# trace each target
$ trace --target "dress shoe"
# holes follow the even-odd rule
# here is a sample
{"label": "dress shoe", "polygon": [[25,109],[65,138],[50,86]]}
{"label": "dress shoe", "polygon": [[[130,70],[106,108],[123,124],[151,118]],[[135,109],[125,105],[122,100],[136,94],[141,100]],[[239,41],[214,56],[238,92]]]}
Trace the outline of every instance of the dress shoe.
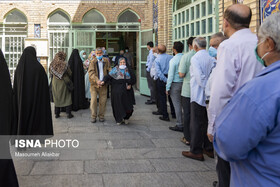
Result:
{"label": "dress shoe", "polygon": [[191,143],[184,138],[186,137],[182,137],[180,140],[181,142],[189,146],[190,144]]}
{"label": "dress shoe", "polygon": [[67,115],[68,120],[69,119],[74,117],[71,113]]}
{"label": "dress shoe", "polygon": [[161,115],[163,114],[158,111],[155,111],[151,113],[154,115]]}
{"label": "dress shoe", "polygon": [[214,181],[213,183],[213,187],[218,187],[218,181]]}
{"label": "dress shoe", "polygon": [[183,127],[178,127],[177,125],[173,127],[169,127],[170,130],[176,131],[183,132]]}
{"label": "dress shoe", "polygon": [[209,151],[203,150],[203,154],[206,154],[208,157],[213,158],[214,158],[214,154],[213,151]]}
{"label": "dress shoe", "polygon": [[161,120],[166,121],[170,121],[169,117],[165,118],[161,116],[161,117],[158,118]]}
{"label": "dress shoe", "polygon": [[152,101],[148,101],[150,102],[145,102],[145,104],[150,105],[156,104],[156,102]]}
{"label": "dress shoe", "polygon": [[91,123],[96,123],[96,118],[93,118],[91,121]]}
{"label": "dress shoe", "polygon": [[104,118],[100,118],[99,121],[100,122],[104,122],[106,120]]}
{"label": "dress shoe", "polygon": [[203,154],[194,154],[189,151],[184,151],[183,150],[182,155],[188,158],[194,159],[200,161],[204,161],[204,157]]}

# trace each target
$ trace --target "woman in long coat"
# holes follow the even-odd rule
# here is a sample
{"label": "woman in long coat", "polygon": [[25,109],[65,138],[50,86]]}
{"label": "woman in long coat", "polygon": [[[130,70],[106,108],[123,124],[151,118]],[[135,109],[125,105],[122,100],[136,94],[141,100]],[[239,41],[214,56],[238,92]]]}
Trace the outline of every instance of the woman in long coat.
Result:
{"label": "woman in long coat", "polygon": [[[13,125],[12,126],[13,115],[12,92],[12,88],[9,71],[1,49],[0,50],[0,88],[1,86],[0,93],[0,122],[1,120],[0,127],[0,136],[3,137],[8,135],[12,135]],[[13,162],[10,156],[9,142],[8,139],[1,138],[1,142],[0,143],[1,147],[0,154],[1,155],[0,162],[0,186],[19,187],[18,182]]]}
{"label": "woman in long coat", "polygon": [[113,68],[109,74],[109,75],[105,76],[103,81],[106,82],[110,82],[112,87],[111,88],[111,103],[114,117],[118,125],[122,124],[123,123],[128,124],[128,120],[131,116],[133,112],[133,105],[135,105],[135,100],[134,91],[132,86],[136,83],[136,79],[135,75],[133,71],[127,63],[125,59],[126,58],[120,58],[119,61],[118,65]]}
{"label": "woman in long coat", "polygon": [[79,52],[77,49],[74,49],[69,59],[68,63],[72,72],[72,78],[71,78],[74,85],[74,89],[72,92],[72,109],[73,111],[77,111],[81,109],[85,109],[89,108],[89,102],[86,100],[85,95],[85,83],[84,72],[83,63],[80,57]]}
{"label": "woman in long coat", "polygon": [[55,106],[55,116],[56,118],[60,117],[61,108],[66,107],[66,111],[67,115],[68,118],[72,118],[73,116],[71,113],[72,103],[71,92],[68,87],[67,89],[67,84],[71,84],[71,77],[72,73],[66,61],[65,62],[66,57],[66,53],[65,53],[61,51],[56,54],[53,60],[50,65],[50,72],[52,76],[52,88],[53,98]]}
{"label": "woman in long coat", "polygon": [[17,66],[14,79],[14,83],[15,105],[17,133],[19,135],[53,135],[53,128],[51,111],[49,90],[48,81],[47,75],[42,65],[37,61],[36,52],[34,46],[25,48]]}

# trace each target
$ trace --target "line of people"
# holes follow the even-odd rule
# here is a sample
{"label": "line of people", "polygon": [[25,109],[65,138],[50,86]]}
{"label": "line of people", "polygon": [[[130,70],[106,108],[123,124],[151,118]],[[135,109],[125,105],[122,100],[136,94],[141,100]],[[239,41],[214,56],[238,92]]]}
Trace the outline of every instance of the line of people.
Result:
{"label": "line of people", "polygon": [[280,182],[279,167],[273,167],[279,164],[278,159],[280,151],[279,101],[280,95],[278,82],[279,76],[280,53],[279,49],[280,13],[276,13],[267,18],[261,26],[259,31],[258,38],[249,29],[252,13],[248,6],[240,4],[235,4],[226,9],[224,14],[223,29],[224,33],[217,33],[211,36],[209,50],[206,51],[207,43],[205,38],[201,37],[194,38],[190,37],[187,42],[189,50],[184,56],[182,52],[185,46],[180,42],[174,42],[173,49],[173,57],[167,54],[165,45],[154,47],[152,42],[146,43],[149,53],[146,66],[147,80],[151,95],[146,104],[156,104],[158,110],[152,113],[160,116],[159,120],[170,121],[167,109],[167,95],[170,100],[171,113],[175,111],[176,117],[176,124],[168,129],[183,132],[184,136],[181,141],[185,144],[190,146],[190,150],[182,152],[182,156],[200,161],[204,161],[204,154],[214,159],[213,142],[217,157],[217,168],[218,182],[214,180],[213,185],[221,187],[234,186],[279,186]]}

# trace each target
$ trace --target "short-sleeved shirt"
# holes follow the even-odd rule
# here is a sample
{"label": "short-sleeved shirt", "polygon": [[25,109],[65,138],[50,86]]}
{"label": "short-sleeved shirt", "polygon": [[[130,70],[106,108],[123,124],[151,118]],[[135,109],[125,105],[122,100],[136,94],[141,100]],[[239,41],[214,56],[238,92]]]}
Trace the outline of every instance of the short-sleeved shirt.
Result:
{"label": "short-sleeved shirt", "polygon": [[179,73],[184,73],[185,75],[183,82],[182,90],[181,95],[181,96],[190,98],[190,71],[189,71],[191,63],[191,58],[195,55],[195,51],[193,50],[190,51],[184,55],[183,56],[181,59],[179,67]]}

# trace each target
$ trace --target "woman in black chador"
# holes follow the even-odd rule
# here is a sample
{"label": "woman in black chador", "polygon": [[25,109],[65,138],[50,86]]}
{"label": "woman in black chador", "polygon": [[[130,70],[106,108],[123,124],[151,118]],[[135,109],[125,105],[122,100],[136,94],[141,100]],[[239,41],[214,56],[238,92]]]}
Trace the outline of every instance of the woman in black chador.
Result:
{"label": "woman in black chador", "polygon": [[105,76],[103,81],[106,82],[110,82],[112,86],[111,95],[111,103],[114,117],[118,125],[122,123],[128,124],[128,120],[131,116],[133,112],[133,105],[135,105],[135,100],[134,91],[132,87],[136,82],[136,78],[134,73],[130,66],[127,64],[125,58],[120,58],[117,66],[114,67],[109,74],[110,75]]}
{"label": "woman in black chador", "polygon": [[[12,105],[13,107],[12,100],[12,88],[9,71],[1,49],[0,50],[0,88],[1,86],[0,93],[0,136],[5,135],[11,135],[13,127],[12,124],[13,115],[12,117],[13,111]],[[10,158],[9,147],[9,143],[7,139],[3,141],[1,138],[1,148],[0,152],[1,156],[0,163],[0,186],[18,187],[18,182],[14,166],[12,159],[8,159],[6,158]]]}
{"label": "woman in black chador", "polygon": [[85,109],[89,108],[89,102],[86,100],[85,95],[85,91],[84,72],[83,63],[80,57],[79,52],[77,49],[74,49],[71,55],[68,63],[72,72],[72,81],[74,85],[74,88],[72,92],[72,109],[73,111],[77,111],[80,109]]}
{"label": "woman in black chador", "polygon": [[14,79],[15,108],[16,113],[17,125],[17,135],[53,135],[53,128],[51,111],[49,90],[48,83],[48,79],[45,71],[42,65],[37,61],[36,52],[35,48],[31,47],[25,48],[17,66]]}

